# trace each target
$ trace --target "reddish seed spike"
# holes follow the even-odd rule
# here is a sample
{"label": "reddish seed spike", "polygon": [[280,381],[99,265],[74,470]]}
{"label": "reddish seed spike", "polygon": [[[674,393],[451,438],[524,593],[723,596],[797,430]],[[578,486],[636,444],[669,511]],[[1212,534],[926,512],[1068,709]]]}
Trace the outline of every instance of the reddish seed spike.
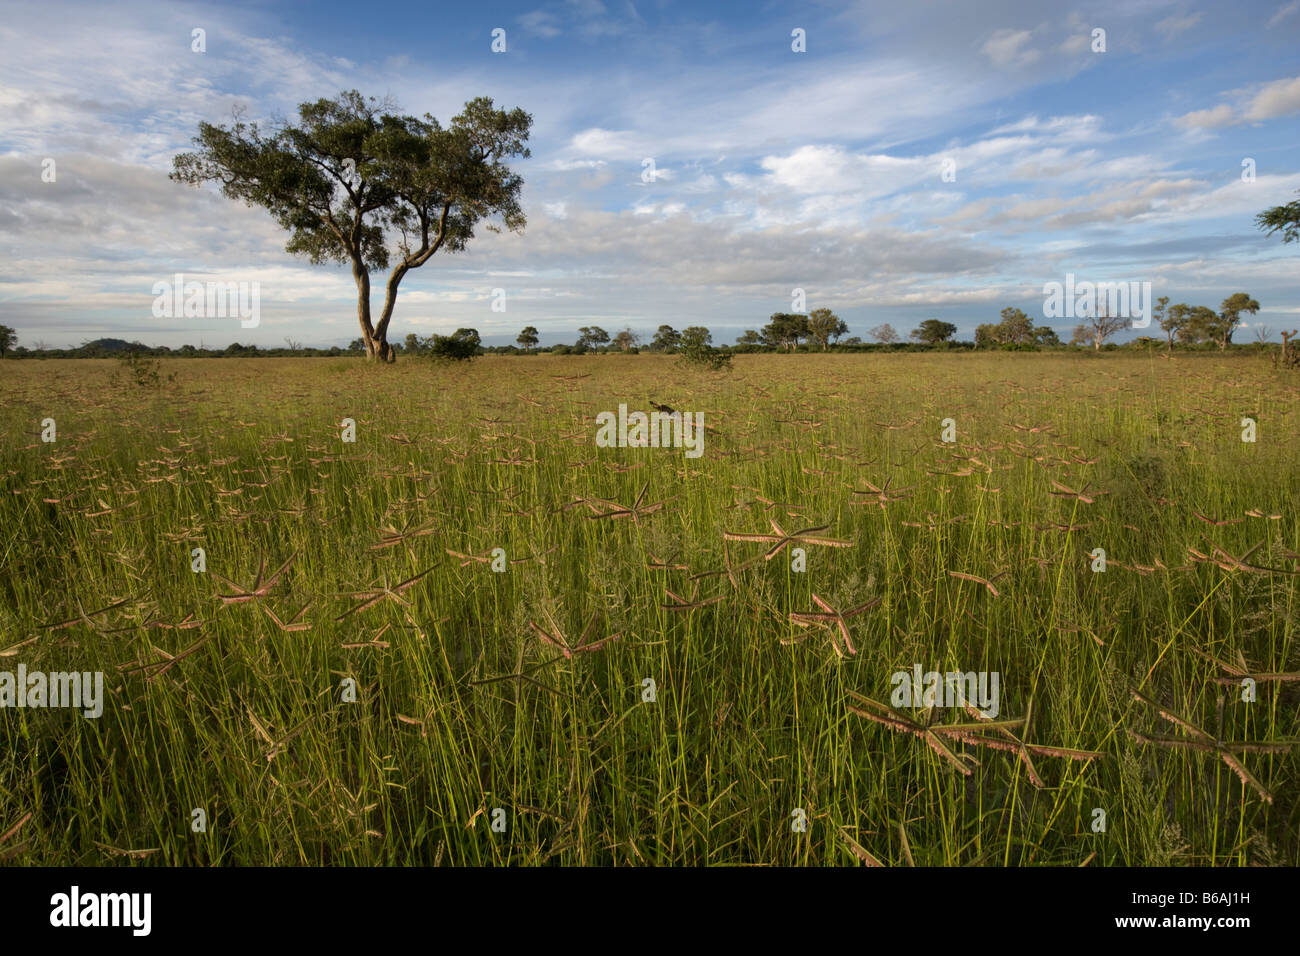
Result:
{"label": "reddish seed spike", "polygon": [[847,652],[851,655],[856,655],[856,650],[851,642],[849,632],[842,618],[838,622],[839,627],[842,634]]}

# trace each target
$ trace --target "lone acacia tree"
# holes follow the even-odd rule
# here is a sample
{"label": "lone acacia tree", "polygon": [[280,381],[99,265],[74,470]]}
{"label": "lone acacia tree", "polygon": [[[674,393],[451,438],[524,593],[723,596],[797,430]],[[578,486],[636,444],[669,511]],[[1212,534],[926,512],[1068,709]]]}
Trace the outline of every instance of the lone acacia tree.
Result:
{"label": "lone acacia tree", "polygon": [[[364,97],[355,90],[299,106],[299,124],[282,123],[266,134],[237,114],[230,128],[200,122],[195,151],[175,156],[171,179],[193,185],[219,181],[224,196],[267,208],[280,226],[292,233],[285,250],[308,257],[313,264],[332,262],[350,264],[358,292],[358,315],[366,357],[393,363],[396,353],[386,339],[399,285],[409,270],[423,266],[438,250],[461,251],[480,220],[499,215],[507,229],[520,232],[527,221],[518,200],[523,180],[503,162],[510,157],[531,155],[525,146],[533,118],[520,109],[498,110],[487,96],[470,100],[446,128],[433,117],[394,116],[392,103]],[[370,270],[390,268],[379,322],[372,322]]]}
{"label": "lone acacia tree", "polygon": [[1300,242],[1300,199],[1284,205],[1273,207],[1258,214],[1255,219],[1256,225],[1268,235],[1281,231],[1283,243]]}

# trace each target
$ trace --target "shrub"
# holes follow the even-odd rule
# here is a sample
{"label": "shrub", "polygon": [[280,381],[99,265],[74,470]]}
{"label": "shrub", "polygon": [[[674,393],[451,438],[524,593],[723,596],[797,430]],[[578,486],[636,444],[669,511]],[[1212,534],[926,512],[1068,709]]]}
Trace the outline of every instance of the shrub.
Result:
{"label": "shrub", "polygon": [[[160,388],[162,383],[159,372],[160,362],[156,359],[149,359],[138,350],[129,350],[118,356],[121,369],[127,374],[128,378],[134,385],[145,388]],[[169,382],[174,380],[174,373],[167,378]]]}
{"label": "shrub", "polygon": [[450,336],[433,335],[429,351],[435,359],[462,361],[471,359],[479,354],[481,342],[478,332],[474,329],[461,328]]}
{"label": "shrub", "polygon": [[686,365],[713,371],[730,370],[732,354],[711,346],[711,334],[704,327],[692,327],[683,331],[678,348],[680,359]]}

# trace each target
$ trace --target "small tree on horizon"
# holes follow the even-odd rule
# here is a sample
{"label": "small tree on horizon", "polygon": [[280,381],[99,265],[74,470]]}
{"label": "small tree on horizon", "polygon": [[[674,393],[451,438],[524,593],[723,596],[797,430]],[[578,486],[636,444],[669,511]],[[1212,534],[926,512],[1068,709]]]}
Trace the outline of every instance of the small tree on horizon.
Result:
{"label": "small tree on horizon", "polygon": [[9,350],[13,348],[17,341],[17,335],[14,329],[5,325],[0,325],[0,358],[6,357]]}
{"label": "small tree on horizon", "polygon": [[627,327],[618,333],[613,337],[613,344],[617,346],[621,351],[627,351],[636,346],[640,340],[638,335],[629,328],[631,327]]}
{"label": "small tree on horizon", "polygon": [[1209,337],[1218,344],[1221,351],[1225,351],[1235,331],[1242,324],[1241,313],[1253,315],[1258,313],[1260,304],[1246,293],[1240,292],[1227,297],[1221,304],[1221,311],[1214,314],[1215,318],[1206,323],[1205,330]]}
{"label": "small tree on horizon", "polygon": [[953,324],[936,319],[927,319],[922,322],[919,327],[913,330],[909,335],[913,340],[926,344],[937,344],[948,341],[957,331],[957,327]]}
{"label": "small tree on horizon", "polygon": [[1213,309],[1203,306],[1190,307],[1183,324],[1178,333],[1179,341],[1187,345],[1196,345],[1206,342],[1212,341],[1212,330],[1218,321],[1218,316]]}
{"label": "small tree on horizon", "polygon": [[888,323],[884,323],[869,330],[867,334],[877,342],[883,344],[889,344],[898,341],[899,336],[895,329]]}
{"label": "small tree on horizon", "polygon": [[539,334],[537,329],[532,326],[526,326],[518,335],[516,342],[525,352],[529,352],[537,347],[539,340]]}
{"label": "small tree on horizon", "polygon": [[607,332],[599,326],[579,327],[579,337],[576,344],[579,348],[594,349],[609,342],[610,338]]}
{"label": "small tree on horizon", "polygon": [[798,347],[799,340],[810,335],[808,316],[797,313],[774,313],[768,325],[763,328],[761,334],[764,344],[790,351]]}
{"label": "small tree on horizon", "polygon": [[1157,323],[1159,327],[1163,329],[1166,318],[1166,313],[1170,300],[1170,296],[1163,296],[1157,299],[1151,310],[1151,320]]}
{"label": "small tree on horizon", "polygon": [[681,334],[669,325],[663,324],[658,327],[649,347],[652,351],[663,352],[671,352],[676,350],[680,344]]}
{"label": "small tree on horizon", "polygon": [[821,344],[823,351],[827,351],[830,341],[846,333],[848,329],[846,324],[828,308],[813,309],[808,317],[807,324],[809,335]]}
{"label": "small tree on horizon", "polygon": [[[1128,321],[1124,318],[1110,315],[1108,306],[1099,303],[1095,314],[1084,318],[1075,331],[1075,339],[1083,338],[1084,342],[1091,341],[1095,350],[1099,350],[1105,341],[1126,327]],[[1078,334],[1083,329],[1083,335]]]}
{"label": "small tree on horizon", "polygon": [[985,323],[978,326],[975,335],[975,344],[977,348],[994,348],[1005,346],[1059,345],[1060,341],[1055,331],[1049,326],[1034,326],[1031,317],[1018,308],[1008,307],[1001,310],[999,323]]}
{"label": "small tree on horizon", "polygon": [[1051,326],[1038,326],[1033,329],[1033,339],[1037,344],[1048,347],[1056,347],[1062,344],[1056,331]]}
{"label": "small tree on horizon", "polygon": [[1179,303],[1166,308],[1160,320],[1160,327],[1167,335],[1167,351],[1172,351],[1172,346],[1175,338],[1181,338],[1182,332],[1186,326],[1193,310],[1191,306],[1185,303]]}
{"label": "small tree on horizon", "polygon": [[1025,345],[1032,344],[1035,339],[1035,331],[1032,320],[1023,310],[1013,307],[1007,307],[1001,310],[1001,321],[996,327],[999,344],[1008,345]]}

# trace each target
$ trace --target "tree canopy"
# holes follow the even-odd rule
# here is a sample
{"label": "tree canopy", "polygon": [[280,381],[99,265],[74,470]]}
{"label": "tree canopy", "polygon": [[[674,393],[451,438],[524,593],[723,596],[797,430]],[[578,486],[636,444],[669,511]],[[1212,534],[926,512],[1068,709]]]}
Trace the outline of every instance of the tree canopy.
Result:
{"label": "tree canopy", "polygon": [[519,334],[516,340],[517,344],[526,351],[533,349],[539,344],[539,334],[537,329],[532,326],[526,326]]}
{"label": "tree canopy", "polygon": [[659,326],[649,346],[652,351],[673,352],[680,344],[681,334],[670,325],[664,324]]}
{"label": "tree canopy", "polygon": [[957,329],[955,325],[936,319],[927,319],[922,322],[919,327],[910,333],[910,337],[914,340],[928,344],[935,344],[946,341],[956,334]]}
{"label": "tree canopy", "polygon": [[432,335],[429,350],[434,358],[462,361],[471,359],[477,355],[481,345],[479,333],[474,329],[460,328],[450,336]]}
{"label": "tree canopy", "polygon": [[786,350],[790,350],[798,346],[800,339],[811,335],[807,316],[797,313],[776,313],[771,316],[769,324],[762,329],[761,336],[764,344]]}
{"label": "tree canopy", "polygon": [[828,308],[819,308],[811,311],[807,319],[808,334],[819,342],[822,347],[823,351],[827,350],[829,342],[847,333],[849,327]]}
{"label": "tree canopy", "polygon": [[1300,241],[1300,200],[1295,200],[1287,204],[1273,207],[1258,214],[1255,219],[1257,226],[1268,235],[1281,231],[1284,244]]}

